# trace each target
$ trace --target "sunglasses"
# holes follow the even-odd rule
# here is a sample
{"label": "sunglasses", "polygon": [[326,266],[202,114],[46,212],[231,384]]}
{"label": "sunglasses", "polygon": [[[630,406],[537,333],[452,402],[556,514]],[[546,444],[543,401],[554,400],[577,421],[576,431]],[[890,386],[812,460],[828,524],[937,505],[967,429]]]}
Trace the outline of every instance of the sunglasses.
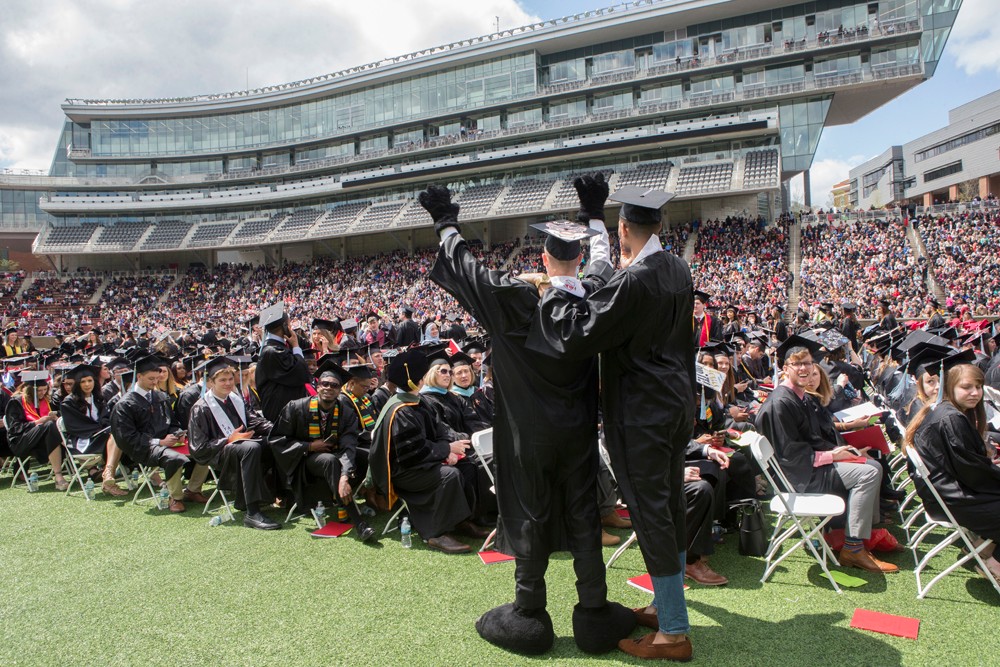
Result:
{"label": "sunglasses", "polygon": [[322,381],[318,383],[318,387],[329,388],[339,388],[342,386],[341,383],[329,381]]}

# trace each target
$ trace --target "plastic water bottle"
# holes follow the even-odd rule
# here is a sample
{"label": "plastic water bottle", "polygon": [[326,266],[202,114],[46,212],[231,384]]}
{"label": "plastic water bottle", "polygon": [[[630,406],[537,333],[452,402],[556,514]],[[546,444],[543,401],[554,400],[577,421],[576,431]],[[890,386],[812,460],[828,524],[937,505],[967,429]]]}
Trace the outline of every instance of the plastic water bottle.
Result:
{"label": "plastic water bottle", "polygon": [[412,547],[411,530],[411,526],[408,517],[404,517],[400,523],[401,543],[403,547],[408,549]]}
{"label": "plastic water bottle", "polygon": [[139,474],[137,470],[133,470],[131,474],[131,479],[133,484],[136,485],[138,484]]}
{"label": "plastic water bottle", "polygon": [[167,509],[169,506],[169,494],[168,489],[164,488],[160,490],[157,501],[157,505],[158,509]]}
{"label": "plastic water bottle", "polygon": [[92,479],[88,479],[84,486],[84,491],[85,497],[89,500],[93,500],[94,496],[95,489],[95,485]]}
{"label": "plastic water bottle", "polygon": [[36,472],[32,472],[28,479],[28,491],[32,493],[38,491],[38,476]]}
{"label": "plastic water bottle", "polygon": [[319,528],[325,527],[326,521],[326,509],[322,502],[318,502],[316,506],[313,511],[314,518]]}
{"label": "plastic water bottle", "polygon": [[223,522],[221,515],[214,515],[210,520],[208,525],[211,527],[215,527],[220,526]]}

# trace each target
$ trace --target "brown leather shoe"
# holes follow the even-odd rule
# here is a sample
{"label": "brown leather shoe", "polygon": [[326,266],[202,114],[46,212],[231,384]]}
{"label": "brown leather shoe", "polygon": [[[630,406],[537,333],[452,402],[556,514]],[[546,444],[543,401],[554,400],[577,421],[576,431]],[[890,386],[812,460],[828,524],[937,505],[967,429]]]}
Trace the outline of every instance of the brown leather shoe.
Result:
{"label": "brown leather shoe", "polygon": [[899,568],[896,565],[878,560],[867,550],[863,549],[857,552],[852,552],[845,548],[840,551],[838,559],[842,566],[856,567],[870,572],[893,573],[898,572]]}
{"label": "brown leather shoe", "polygon": [[185,511],[186,507],[182,501],[171,498],[169,502],[168,508],[170,512],[175,513],[181,513]]}
{"label": "brown leather shoe", "polygon": [[451,554],[466,553],[471,551],[471,547],[459,541],[448,535],[441,535],[441,536],[427,539],[427,544],[430,548]]}
{"label": "brown leather shoe", "polygon": [[687,564],[685,568],[685,577],[693,580],[699,584],[709,586],[716,586],[728,584],[728,579],[717,573],[710,568],[705,560],[700,560],[692,564]]}
{"label": "brown leather shoe", "polygon": [[685,637],[682,641],[670,643],[654,644],[653,641],[657,635],[656,631],[639,638],[627,638],[620,641],[618,645],[620,650],[632,656],[649,659],[659,659],[685,662],[692,660],[693,650],[692,645],[689,639]]}
{"label": "brown leather shoe", "polygon": [[602,529],[602,534],[601,538],[603,547],[613,546],[617,545],[621,542],[621,538],[617,536],[610,534]]}
{"label": "brown leather shoe", "polygon": [[489,536],[492,531],[474,523],[469,519],[458,524],[455,529],[459,534],[471,537],[480,538],[485,538]]}
{"label": "brown leather shoe", "polygon": [[658,617],[657,613],[646,611],[647,607],[643,607],[639,608],[633,608],[632,610],[636,618],[637,624],[646,627],[656,630],[659,630]]}
{"label": "brown leather shoe", "polygon": [[204,504],[208,502],[208,497],[200,492],[194,492],[185,488],[183,492],[183,501]]}
{"label": "brown leather shoe", "polygon": [[103,481],[101,489],[103,493],[113,496],[119,497],[128,495],[128,492],[120,488],[114,481],[109,479]]}
{"label": "brown leather shoe", "polygon": [[613,511],[601,517],[601,525],[604,527],[619,529],[632,529],[632,522],[618,515],[616,511]]}

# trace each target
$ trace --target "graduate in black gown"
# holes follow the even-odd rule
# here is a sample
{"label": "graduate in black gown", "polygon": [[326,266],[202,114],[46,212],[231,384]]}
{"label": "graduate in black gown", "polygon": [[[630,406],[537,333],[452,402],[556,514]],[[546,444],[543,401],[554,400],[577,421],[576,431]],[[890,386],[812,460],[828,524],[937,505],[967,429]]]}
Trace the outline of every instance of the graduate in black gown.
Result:
{"label": "graduate in black gown", "polygon": [[448,553],[468,553],[471,547],[449,534],[455,532],[480,534],[481,528],[470,525],[474,509],[476,490],[467,470],[472,470],[474,480],[474,465],[466,456],[470,440],[453,440],[454,433],[436,417],[434,410],[419,393],[429,365],[425,352],[418,347],[393,356],[386,371],[387,380],[399,388],[383,409],[375,426],[370,459],[370,477],[377,491],[387,497],[390,508],[401,498],[406,501],[413,527],[431,548]]}
{"label": "graduate in black gown", "polygon": [[349,401],[357,416],[360,431],[358,435],[355,464],[358,478],[364,480],[367,475],[369,456],[374,426],[379,414],[379,409],[368,393],[368,389],[377,375],[374,366],[362,363],[356,363],[343,367],[347,374],[347,379],[342,389],[343,396]]}
{"label": "graduate in black gown", "polygon": [[[982,538],[1000,543],[1000,466],[996,463],[996,450],[984,442],[987,423],[983,399],[983,373],[970,363],[958,363],[948,368],[949,364],[964,358],[957,355],[943,362],[946,368],[940,404],[926,406],[916,417],[908,428],[905,445],[916,449],[929,471],[929,480],[914,477],[917,491],[932,518],[944,518],[926,484],[930,481],[959,524]],[[995,551],[985,562],[995,577],[1000,577],[998,555]]]}
{"label": "graduate in black gown", "polygon": [[291,328],[285,315],[283,304],[279,303],[264,309],[260,315],[260,324],[266,333],[255,371],[255,384],[259,397],[263,416],[275,424],[283,408],[290,402],[307,396],[306,384],[310,382],[311,375],[304,359],[298,338]]}
{"label": "graduate in black gown", "polygon": [[135,385],[119,399],[111,413],[111,431],[116,443],[132,460],[147,466],[162,466],[167,479],[166,484],[170,495],[169,510],[176,513],[185,511],[184,501],[195,502],[206,502],[199,489],[209,474],[206,467],[197,464],[191,475],[191,487],[199,491],[192,491],[183,487],[182,473],[191,458],[173,449],[181,440],[185,430],[176,422],[167,394],[156,389],[163,360],[153,355],[137,359],[135,369]]}
{"label": "graduate in black gown", "polygon": [[59,416],[49,403],[49,371],[21,371],[20,376],[21,384],[7,402],[4,412],[7,429],[8,445],[14,456],[23,459],[34,457],[38,462],[51,464],[54,474],[56,489],[62,491],[68,489],[68,483],[62,473],[62,441],[55,422]]}
{"label": "graduate in black gown", "polygon": [[445,423],[463,439],[470,438],[473,433],[489,427],[479,419],[471,405],[471,401],[466,401],[463,396],[450,391],[454,364],[462,364],[466,368],[471,370],[471,358],[460,352],[450,357],[443,350],[428,356],[431,368],[425,380],[422,393],[437,414],[439,419]]}
{"label": "graduate in black gown", "polygon": [[235,490],[235,509],[245,511],[244,526],[262,530],[278,530],[281,525],[262,514],[261,508],[270,504],[274,496],[267,486],[264,472],[274,464],[266,439],[272,426],[264,417],[248,408],[239,393],[236,363],[227,357],[218,357],[205,363],[204,372],[208,391],[191,407],[189,425],[189,439],[191,456],[197,463],[220,467],[219,483],[222,488]]}
{"label": "graduate in black gown", "polygon": [[[276,464],[300,508],[314,507],[317,501],[334,500],[346,507],[348,517],[354,525],[356,538],[366,542],[375,538],[375,532],[361,517],[357,506],[353,499],[354,491],[363,480],[356,466],[356,453],[360,424],[352,402],[340,392],[344,382],[350,378],[349,374],[328,356],[317,368],[317,395],[293,400],[283,407],[268,439]],[[320,482],[325,487],[321,492],[312,488],[314,482]]]}
{"label": "graduate in black gown", "polygon": [[[477,631],[490,642],[520,653],[544,653],[554,640],[546,604],[544,575],[552,552],[568,549],[573,554],[579,603],[573,611],[574,637],[579,647],[590,652],[606,652],[633,629],[635,621],[622,605],[609,603],[601,554],[601,529],[596,487],[598,465],[596,367],[592,354],[573,361],[557,360],[524,347],[530,322],[539,301],[537,288],[503,273],[486,269],[475,259],[457,228],[458,207],[452,204],[446,190],[432,187],[420,197],[434,220],[443,242],[430,278],[454,296],[491,336],[490,366],[494,384],[493,446],[498,507],[498,549],[515,557],[515,600],[485,613],[477,622]],[[589,225],[540,226],[546,237],[543,259],[554,289],[579,298],[605,284],[612,271],[603,211],[609,190],[601,174],[577,179],[574,184],[581,199],[581,219]],[[578,279],[582,237],[593,236],[591,259],[583,280]]]}
{"label": "graduate in black gown", "polygon": [[565,361],[601,354],[601,391],[605,438],[613,469],[628,509],[654,589],[654,607],[636,610],[637,622],[660,630],[638,639],[622,639],[618,647],[630,654],[686,660],[692,653],[683,587],[686,534],[684,483],[685,454],[695,415],[695,366],[694,291],[689,267],[682,259],[664,251],[658,237],[662,219],[661,209],[672,195],[636,187],[618,189],[613,198],[623,204],[618,223],[622,269],[616,272],[607,285],[582,299],[561,290],[547,289],[531,325],[527,346]]}

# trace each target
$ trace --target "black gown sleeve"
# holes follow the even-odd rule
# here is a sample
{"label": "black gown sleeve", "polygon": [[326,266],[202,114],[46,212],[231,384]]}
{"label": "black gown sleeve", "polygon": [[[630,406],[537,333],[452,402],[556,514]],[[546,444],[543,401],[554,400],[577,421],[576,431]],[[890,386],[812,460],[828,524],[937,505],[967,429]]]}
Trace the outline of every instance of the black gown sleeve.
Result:
{"label": "black gown sleeve", "polygon": [[394,458],[400,468],[404,470],[430,467],[435,464],[440,465],[450,454],[450,444],[440,430],[427,431],[427,427],[430,422],[421,415],[419,406],[404,406],[397,409],[391,422],[390,436]]}
{"label": "black gown sleeve", "polygon": [[67,434],[71,439],[89,438],[95,433],[103,428],[102,424],[91,419],[86,412],[81,411],[75,398],[70,396],[63,399],[60,414],[63,420],[64,427]]}
{"label": "black gown sleeve", "polygon": [[358,439],[361,429],[358,417],[349,397],[341,396],[338,400],[340,407],[340,413],[338,427],[338,434],[339,458],[341,465],[341,474],[353,479],[355,475],[355,464]]}
{"label": "black gown sleeve", "polygon": [[293,477],[298,466],[308,452],[309,444],[308,436],[302,436],[308,432],[300,399],[289,403],[281,410],[278,420],[275,422],[268,438],[268,443],[272,450],[277,465],[289,480]]}
{"label": "black gown sleeve", "polygon": [[203,401],[199,401],[191,408],[188,433],[190,451],[193,459],[199,463],[208,464],[217,462],[227,442],[227,437],[223,435],[214,418],[208,405]]}

